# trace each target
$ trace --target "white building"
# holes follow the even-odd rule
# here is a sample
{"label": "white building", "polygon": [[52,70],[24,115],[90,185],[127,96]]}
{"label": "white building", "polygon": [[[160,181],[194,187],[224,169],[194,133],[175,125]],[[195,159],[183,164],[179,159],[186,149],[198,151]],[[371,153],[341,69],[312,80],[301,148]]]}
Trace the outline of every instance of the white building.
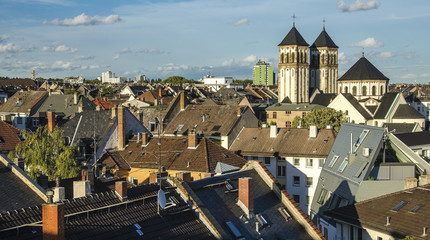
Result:
{"label": "white building", "polygon": [[[233,84],[233,78],[231,77],[216,77],[209,75],[208,75],[203,78],[203,82],[205,86],[206,86],[213,90],[212,91],[216,92],[217,91],[221,88],[223,87],[232,88],[240,86],[238,84]],[[242,84],[241,87],[243,88]]]}
{"label": "white building", "polygon": [[102,73],[102,83],[123,83],[128,79],[124,77],[116,77],[114,73],[110,71],[107,71]]}

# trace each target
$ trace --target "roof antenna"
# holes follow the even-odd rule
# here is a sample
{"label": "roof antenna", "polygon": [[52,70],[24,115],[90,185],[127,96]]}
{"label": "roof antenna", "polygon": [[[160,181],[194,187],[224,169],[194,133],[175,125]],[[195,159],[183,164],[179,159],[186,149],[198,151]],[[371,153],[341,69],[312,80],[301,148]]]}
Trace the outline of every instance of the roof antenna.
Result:
{"label": "roof antenna", "polygon": [[323,31],[325,31],[325,22],[326,22],[325,18],[323,18]]}
{"label": "roof antenna", "polygon": [[293,19],[293,27],[295,27],[295,21],[296,17],[294,13],[292,17]]}
{"label": "roof antenna", "polygon": [[364,48],[362,48],[362,57],[364,57]]}

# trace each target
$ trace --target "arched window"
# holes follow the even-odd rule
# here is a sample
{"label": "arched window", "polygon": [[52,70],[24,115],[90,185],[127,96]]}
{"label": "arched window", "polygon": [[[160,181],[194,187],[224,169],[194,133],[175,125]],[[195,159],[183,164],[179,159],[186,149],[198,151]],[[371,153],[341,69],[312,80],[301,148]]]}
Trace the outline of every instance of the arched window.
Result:
{"label": "arched window", "polygon": [[289,63],[289,53],[287,53],[286,56],[286,63]]}
{"label": "arched window", "polygon": [[383,89],[384,89],[382,85],[380,88],[380,95],[383,95],[384,93]]}
{"label": "arched window", "polygon": [[303,63],[303,54],[301,51],[299,57],[299,62],[302,63]]}
{"label": "arched window", "polygon": [[362,95],[365,96],[367,95],[367,88],[368,87],[364,86],[362,88]]}
{"label": "arched window", "polygon": [[292,56],[292,62],[291,60],[292,63],[296,62],[295,59],[295,55],[293,51]]}
{"label": "arched window", "polygon": [[344,93],[348,93],[348,88],[349,87],[345,86]]}
{"label": "arched window", "polygon": [[372,96],[376,96],[376,86],[372,86]]}
{"label": "arched window", "polygon": [[285,70],[281,69],[281,77],[284,77],[284,71]]}
{"label": "arched window", "polygon": [[374,126],[378,126],[378,121],[375,121],[374,124]]}
{"label": "arched window", "polygon": [[305,51],[304,58],[304,62],[307,63],[307,53]]}
{"label": "arched window", "polygon": [[325,57],[323,53],[321,56],[321,64],[324,64],[324,57]]}
{"label": "arched window", "polygon": [[284,55],[285,54],[281,53],[280,60],[281,63],[284,63]]}
{"label": "arched window", "polygon": [[352,91],[352,95],[355,96],[357,95],[357,87],[355,86],[353,86]]}
{"label": "arched window", "polygon": [[291,72],[291,77],[294,78],[295,69],[292,69]]}
{"label": "arched window", "polygon": [[345,115],[348,115],[348,110],[346,110],[345,113]]}

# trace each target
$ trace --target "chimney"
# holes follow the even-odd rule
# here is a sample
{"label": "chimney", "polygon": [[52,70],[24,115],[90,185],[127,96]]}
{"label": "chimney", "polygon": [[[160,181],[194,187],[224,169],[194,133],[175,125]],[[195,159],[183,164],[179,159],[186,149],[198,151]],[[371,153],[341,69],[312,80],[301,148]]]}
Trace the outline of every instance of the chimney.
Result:
{"label": "chimney", "polygon": [[43,240],[61,240],[65,239],[65,227],[64,216],[65,212],[63,204],[58,204],[48,203],[42,205],[42,224]]}
{"label": "chimney", "polygon": [[123,201],[127,199],[127,182],[125,181],[119,181],[115,182],[115,192],[119,198]]}
{"label": "chimney", "polygon": [[100,111],[100,105],[97,105],[96,107],[96,111]]}
{"label": "chimney", "polygon": [[124,108],[121,106],[119,106],[118,109],[118,130],[117,128],[118,134],[118,149],[121,150],[125,148],[125,119]]}
{"label": "chimney", "polygon": [[150,172],[149,181],[150,185],[152,183],[156,183],[157,181],[157,173],[155,172],[151,173]]}
{"label": "chimney", "polygon": [[47,112],[48,124],[48,129],[50,133],[51,131],[51,134],[54,130],[56,122],[55,121],[55,112],[49,111]]}
{"label": "chimney", "polygon": [[90,182],[88,181],[74,181],[73,184],[73,198],[77,198],[84,197],[90,194],[91,192],[90,186]]}
{"label": "chimney", "polygon": [[270,138],[276,138],[278,133],[278,130],[276,125],[271,125],[270,128]]}
{"label": "chimney", "polygon": [[160,86],[158,94],[161,99],[162,96],[162,88]]}
{"label": "chimney", "polygon": [[198,138],[195,132],[193,131],[192,130],[188,136],[188,149],[196,149],[198,144]]}
{"label": "chimney", "polygon": [[191,174],[190,172],[178,172],[176,175],[176,177],[180,179],[184,182],[187,182],[188,183],[192,181]]}
{"label": "chimney", "polygon": [[86,181],[87,179],[87,170],[85,169],[81,169],[81,179],[82,181]]}
{"label": "chimney", "polygon": [[241,108],[238,108],[237,111],[237,117],[240,117],[241,115],[241,111],[242,113]]}
{"label": "chimney", "polygon": [[309,129],[309,138],[317,138],[318,133],[318,129],[317,126],[313,125],[311,125]]}
{"label": "chimney", "polygon": [[185,94],[182,90],[179,94],[180,94],[180,109],[182,112],[185,108]]}
{"label": "chimney", "polygon": [[74,105],[77,105],[78,103],[78,93],[76,92],[75,91],[73,101]]}
{"label": "chimney", "polygon": [[154,99],[154,106],[158,106],[158,99],[156,99],[158,98]]}
{"label": "chimney", "polygon": [[328,125],[327,124],[326,129],[332,130],[333,128],[333,126],[332,125]]}
{"label": "chimney", "polygon": [[116,112],[117,108],[116,110],[116,106],[114,106],[113,108],[112,106],[111,113],[111,117],[112,119],[116,118],[117,113]]}
{"label": "chimney", "polygon": [[78,113],[84,112],[83,111],[83,107],[82,103],[83,102],[79,103],[78,107],[78,111],[77,109]]}
{"label": "chimney", "polygon": [[244,178],[239,178],[239,199],[237,204],[240,206],[245,213],[249,219],[253,217],[253,179],[249,177],[242,177]]}
{"label": "chimney", "polygon": [[391,225],[391,217],[389,216],[388,215],[386,221],[387,219],[386,223],[386,226]]}
{"label": "chimney", "polygon": [[21,100],[21,98],[17,97],[17,99],[16,103],[19,104]]}
{"label": "chimney", "polygon": [[404,189],[406,190],[408,189],[417,187],[417,179],[415,178],[405,178],[404,181]]}
{"label": "chimney", "polygon": [[430,175],[421,175],[419,178],[419,186],[423,186],[429,184],[430,184]]}
{"label": "chimney", "polygon": [[60,201],[65,199],[65,188],[63,187],[54,187],[53,190],[54,191],[53,202],[60,202]]}
{"label": "chimney", "polygon": [[15,158],[15,162],[16,166],[17,166],[23,170],[24,170],[24,165],[25,167],[24,162],[25,162],[24,159],[20,158]]}
{"label": "chimney", "polygon": [[141,135],[142,140],[142,144],[143,146],[147,146],[149,142],[149,138],[148,133],[144,132],[142,132]]}

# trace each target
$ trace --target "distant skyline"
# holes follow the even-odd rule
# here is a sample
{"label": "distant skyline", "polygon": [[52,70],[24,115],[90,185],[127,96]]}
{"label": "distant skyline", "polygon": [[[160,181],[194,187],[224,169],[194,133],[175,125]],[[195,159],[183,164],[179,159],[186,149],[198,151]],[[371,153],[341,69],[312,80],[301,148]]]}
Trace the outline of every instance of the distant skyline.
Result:
{"label": "distant skyline", "polygon": [[312,0],[296,1],[274,0],[261,1],[251,0],[201,0],[123,1],[101,0],[82,1],[66,0],[0,0],[0,76],[17,77],[30,77],[31,70],[35,69],[36,77],[51,78],[63,78],[69,76],[82,76],[88,79],[101,78],[101,73],[110,70],[118,76],[130,78],[143,74],[150,78],[165,78],[176,75],[196,80],[207,74],[232,77],[236,79],[252,79],[252,67],[261,59],[273,65],[277,78],[278,56],[278,45],[293,26],[293,13],[295,17],[295,26],[310,46],[322,31],[324,18],[326,31],[339,47],[339,78],[365,53],[365,57],[390,79],[390,83],[426,83],[430,81],[430,62],[426,54],[430,53],[428,23],[430,19],[430,0],[417,0],[412,2],[396,0],[340,0],[330,1]]}

